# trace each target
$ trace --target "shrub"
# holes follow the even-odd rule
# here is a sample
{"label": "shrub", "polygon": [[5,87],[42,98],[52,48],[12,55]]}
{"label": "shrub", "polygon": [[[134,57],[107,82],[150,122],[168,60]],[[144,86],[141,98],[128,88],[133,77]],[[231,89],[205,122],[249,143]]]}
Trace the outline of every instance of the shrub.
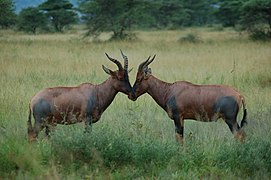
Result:
{"label": "shrub", "polygon": [[258,29],[254,29],[256,30],[251,31],[250,37],[252,40],[259,41],[267,41],[271,40],[271,32],[266,31]]}
{"label": "shrub", "polygon": [[180,38],[178,41],[182,43],[188,43],[186,42],[191,43],[199,43],[203,42],[199,36],[195,34],[191,33],[190,33],[185,36]]}
{"label": "shrub", "polygon": [[225,169],[229,169],[233,172],[237,173],[238,172],[243,172],[241,173],[245,175],[243,176],[248,176],[252,175],[256,172],[258,171],[262,171],[271,172],[271,158],[270,160],[271,155],[270,142],[260,139],[256,138],[258,139],[253,138],[244,144],[236,143],[229,145],[225,145],[219,149],[219,152],[215,155],[217,155],[214,159],[216,165],[220,168]]}

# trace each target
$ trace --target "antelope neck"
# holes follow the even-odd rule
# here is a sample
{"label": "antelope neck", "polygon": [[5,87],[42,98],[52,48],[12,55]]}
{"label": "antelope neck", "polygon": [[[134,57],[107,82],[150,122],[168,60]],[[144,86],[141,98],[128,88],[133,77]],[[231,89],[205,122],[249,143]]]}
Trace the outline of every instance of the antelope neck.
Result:
{"label": "antelope neck", "polygon": [[148,88],[147,92],[159,105],[160,106],[164,109],[166,108],[166,102],[167,102],[170,91],[170,87],[171,83],[163,82],[165,81],[160,80],[153,76],[150,76],[148,81],[149,83],[149,90]]}
{"label": "antelope neck", "polygon": [[97,98],[98,96],[99,107],[104,110],[109,106],[114,99],[116,95],[119,92],[113,87],[112,82],[113,84],[111,77],[102,83],[98,85],[97,84],[96,90]]}

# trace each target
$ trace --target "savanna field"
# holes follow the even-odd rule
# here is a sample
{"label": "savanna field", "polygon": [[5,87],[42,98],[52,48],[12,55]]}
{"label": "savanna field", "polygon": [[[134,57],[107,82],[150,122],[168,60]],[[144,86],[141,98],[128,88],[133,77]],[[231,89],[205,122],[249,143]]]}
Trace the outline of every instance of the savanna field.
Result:
{"label": "savanna field", "polygon": [[[185,29],[178,31],[140,31],[136,32],[138,39],[133,41],[105,41],[109,35],[103,34],[100,41],[93,42],[88,39],[82,39],[82,33],[74,30],[66,34],[51,34],[31,35],[6,31],[0,31],[0,80],[1,84],[0,95],[0,179],[151,179],[271,179],[271,171],[271,46],[271,42],[251,42],[246,35],[227,29],[218,32],[211,28]],[[234,86],[245,96],[248,110],[248,124],[245,128],[247,136],[246,140],[243,144],[234,139],[226,123],[221,120],[207,123],[189,120],[185,120],[185,141],[183,145],[178,144],[175,139],[175,128],[173,122],[147,93],[134,102],[129,100],[126,95],[119,93],[98,122],[94,124],[90,134],[84,134],[84,123],[66,126],[58,124],[50,139],[44,139],[45,133],[41,132],[37,142],[29,144],[27,138],[28,104],[33,95],[43,88],[59,86],[76,86],[82,83],[87,82],[98,84],[106,80],[108,76],[102,69],[102,64],[115,71],[117,67],[106,58],[105,53],[123,62],[119,48],[129,57],[129,67],[134,69],[129,73],[131,85],[135,80],[138,65],[150,55],[156,54],[156,60],[150,65],[153,75],[162,80],[169,82],[174,82],[178,80],[185,80],[198,84],[222,84]],[[192,34],[198,41],[194,43],[184,39],[188,34]],[[242,109],[238,117],[239,124],[243,115]]]}

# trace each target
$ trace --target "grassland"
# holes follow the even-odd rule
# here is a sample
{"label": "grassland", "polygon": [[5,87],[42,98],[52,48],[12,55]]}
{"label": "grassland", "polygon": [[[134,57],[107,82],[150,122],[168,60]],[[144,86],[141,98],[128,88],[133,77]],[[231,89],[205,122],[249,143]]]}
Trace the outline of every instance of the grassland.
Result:
{"label": "grassland", "polygon": [[[230,30],[216,32],[209,29],[187,29],[180,31],[137,32],[138,40],[131,42],[93,42],[80,38],[80,32],[72,32],[67,34],[39,35],[29,35],[6,31],[0,31],[0,178],[19,179],[147,179],[244,179],[271,179],[271,173],[271,61],[271,43],[261,43],[249,41],[246,36]],[[119,50],[123,50],[129,58],[129,66],[135,68],[130,74],[130,82],[134,82],[138,65],[150,55],[156,54],[157,58],[151,66],[153,74],[160,79],[171,82],[178,80],[185,80],[200,84],[225,84],[235,86],[246,98],[249,116],[248,125],[245,130],[247,134],[247,141],[242,144],[236,141],[223,121],[204,123],[189,120],[185,122],[185,144],[181,146],[176,143],[174,137],[174,125],[163,110],[146,94],[133,103],[123,94],[119,93],[112,104],[104,113],[100,121],[94,124],[91,135],[84,135],[84,124],[57,127],[50,140],[45,140],[43,131],[37,143],[29,144],[26,139],[28,110],[28,102],[34,94],[45,87],[64,86],[75,86],[85,82],[97,84],[102,82],[109,76],[102,71],[101,64],[113,69],[117,68],[105,58],[104,51],[121,60]],[[179,38],[189,33],[197,34],[201,39],[201,43],[178,42]],[[109,35],[103,34],[102,39],[107,39]],[[239,117],[239,123],[241,118],[242,112]]]}

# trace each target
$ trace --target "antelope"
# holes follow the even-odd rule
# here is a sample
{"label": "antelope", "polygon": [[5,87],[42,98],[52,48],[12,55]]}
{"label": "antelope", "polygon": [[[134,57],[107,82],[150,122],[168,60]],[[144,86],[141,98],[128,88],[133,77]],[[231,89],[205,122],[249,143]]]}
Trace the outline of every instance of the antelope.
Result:
{"label": "antelope", "polygon": [[[85,131],[89,132],[93,123],[96,123],[100,119],[102,114],[112,102],[119,91],[127,95],[132,91],[132,88],[129,81],[128,72],[128,59],[121,50],[121,54],[124,60],[124,68],[118,60],[111,58],[106,52],[105,54],[110,61],[117,65],[118,69],[119,70],[113,71],[102,65],[103,70],[111,76],[102,83],[97,85],[94,85],[90,83],[84,83],[76,87],[56,87],[43,89],[32,98],[29,104],[28,131],[28,138],[29,142],[35,141],[39,133],[45,127],[46,136],[49,137],[50,130],[58,124],[68,125],[84,121],[85,123]],[[35,120],[34,128],[32,125],[31,119],[32,114]]]}
{"label": "antelope", "polygon": [[[234,137],[243,142],[245,138],[245,132],[241,129],[247,122],[247,113],[244,96],[243,96],[236,90],[232,87],[224,85],[198,85],[185,81],[179,81],[172,83],[168,83],[158,79],[151,74],[151,69],[147,66],[152,63],[155,58],[155,54],[150,61],[151,56],[139,65],[136,80],[133,86],[133,91],[128,96],[128,98],[134,101],[140,96],[147,93],[154,99],[159,106],[165,110],[170,118],[174,121],[176,140],[181,143],[183,142],[184,132],[184,120],[188,119],[206,122],[215,121],[220,118],[224,120],[228,126]],[[242,105],[243,107],[243,118],[241,122],[241,128],[237,122],[237,115]]]}

